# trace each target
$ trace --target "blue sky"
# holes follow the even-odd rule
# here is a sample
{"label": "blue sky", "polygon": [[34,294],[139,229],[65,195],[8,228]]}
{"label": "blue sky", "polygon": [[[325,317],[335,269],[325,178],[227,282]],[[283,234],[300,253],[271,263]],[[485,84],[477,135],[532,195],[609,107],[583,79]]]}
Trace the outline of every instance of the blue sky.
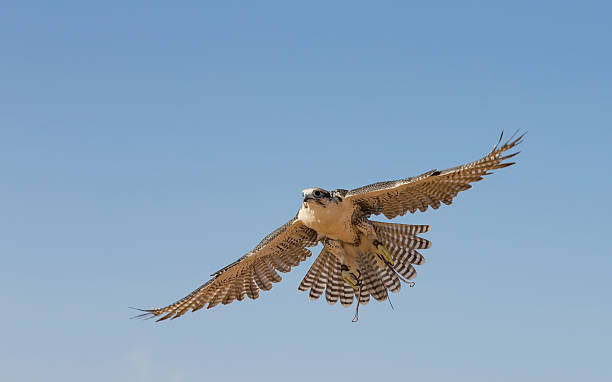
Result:
{"label": "blue sky", "polygon": [[[502,5],[489,2],[335,2],[183,3],[137,2],[20,2],[3,2],[0,21],[0,297],[5,311],[1,314],[0,379],[4,381],[234,381],[242,379],[274,381],[409,379],[424,381],[611,380],[610,349],[612,310],[610,223],[612,111],[612,31],[610,2],[513,2]],[[416,286],[391,296],[395,311],[386,303],[371,303],[361,309],[358,324],[351,323],[353,310],[311,301],[296,288],[313,260],[305,262],[258,299],[188,314],[175,322],[131,321],[128,306],[159,307],[180,298],[208,279],[208,275],[249,251],[265,235],[297,213],[303,187],[351,188],[377,181],[404,177],[477,159],[491,148],[502,130],[512,132],[518,128],[528,132],[516,165],[502,170],[458,196],[451,207],[397,218],[397,223],[432,224],[426,265],[420,267]]]}

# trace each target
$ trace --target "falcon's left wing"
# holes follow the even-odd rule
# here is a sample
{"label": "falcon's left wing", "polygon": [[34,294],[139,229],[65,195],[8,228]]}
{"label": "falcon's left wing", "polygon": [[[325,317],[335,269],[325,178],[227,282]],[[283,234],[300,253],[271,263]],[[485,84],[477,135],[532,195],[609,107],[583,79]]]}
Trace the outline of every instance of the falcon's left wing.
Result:
{"label": "falcon's left wing", "polygon": [[164,315],[156,321],[179,317],[189,310],[196,311],[208,303],[207,310],[220,303],[228,304],[236,300],[242,301],[247,296],[252,299],[258,298],[260,289],[267,290],[272,289],[272,283],[281,281],[281,276],[275,271],[287,272],[311,255],[311,251],[305,248],[317,245],[317,232],[305,226],[296,217],[291,220],[267,236],[252,250],[231,264],[212,274],[213,278],[187,296],[163,308],[146,310],[140,310],[147,312],[137,317],[156,316]]}
{"label": "falcon's left wing", "polygon": [[347,201],[351,201],[358,206],[365,215],[374,215],[383,214],[390,219],[409,211],[413,213],[417,210],[424,211],[430,206],[436,209],[443,203],[449,205],[459,192],[471,188],[470,183],[481,180],[483,176],[491,173],[490,171],[512,165],[514,162],[503,162],[519,153],[514,153],[503,156],[506,151],[513,148],[521,142],[524,134],[515,139],[510,139],[500,146],[503,135],[490,153],[479,160],[463,165],[441,171],[433,170],[414,177],[391,181],[376,183],[348,191],[344,196]]}

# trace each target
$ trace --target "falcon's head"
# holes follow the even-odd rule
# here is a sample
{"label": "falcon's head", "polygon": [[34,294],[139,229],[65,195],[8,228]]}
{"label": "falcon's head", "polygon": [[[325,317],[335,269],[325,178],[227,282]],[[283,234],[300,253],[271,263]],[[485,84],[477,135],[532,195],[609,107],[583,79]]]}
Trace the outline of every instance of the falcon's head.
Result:
{"label": "falcon's head", "polygon": [[303,204],[306,206],[316,204],[314,205],[319,205],[324,207],[333,200],[330,192],[324,189],[320,188],[309,188],[302,191],[303,200]]}

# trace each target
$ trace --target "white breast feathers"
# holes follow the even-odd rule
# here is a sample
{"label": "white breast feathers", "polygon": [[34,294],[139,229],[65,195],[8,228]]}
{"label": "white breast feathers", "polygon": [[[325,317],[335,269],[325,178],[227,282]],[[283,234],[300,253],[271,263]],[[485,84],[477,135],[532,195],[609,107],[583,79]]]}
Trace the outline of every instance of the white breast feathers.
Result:
{"label": "white breast feathers", "polygon": [[298,215],[298,219],[307,226],[315,230],[321,235],[326,236],[332,239],[339,240],[349,243],[356,241],[356,231],[352,228],[351,219],[354,210],[351,203],[332,201],[323,205],[316,202],[303,203]]}

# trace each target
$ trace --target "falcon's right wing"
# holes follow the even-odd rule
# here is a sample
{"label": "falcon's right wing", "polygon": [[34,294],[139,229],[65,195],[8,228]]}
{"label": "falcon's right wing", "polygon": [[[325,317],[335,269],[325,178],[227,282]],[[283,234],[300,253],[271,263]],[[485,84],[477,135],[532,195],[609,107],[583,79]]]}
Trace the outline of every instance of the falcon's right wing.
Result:
{"label": "falcon's right wing", "polygon": [[213,278],[187,296],[163,308],[144,310],[138,309],[147,312],[137,317],[153,317],[162,316],[157,321],[179,317],[189,310],[196,311],[208,303],[207,310],[220,303],[228,304],[236,300],[242,301],[246,296],[252,299],[258,298],[260,289],[267,290],[272,289],[272,283],[281,281],[281,276],[275,271],[287,272],[311,255],[311,251],[305,248],[317,245],[317,232],[305,226],[296,217],[291,220],[267,236],[252,250],[231,264],[212,274]]}

